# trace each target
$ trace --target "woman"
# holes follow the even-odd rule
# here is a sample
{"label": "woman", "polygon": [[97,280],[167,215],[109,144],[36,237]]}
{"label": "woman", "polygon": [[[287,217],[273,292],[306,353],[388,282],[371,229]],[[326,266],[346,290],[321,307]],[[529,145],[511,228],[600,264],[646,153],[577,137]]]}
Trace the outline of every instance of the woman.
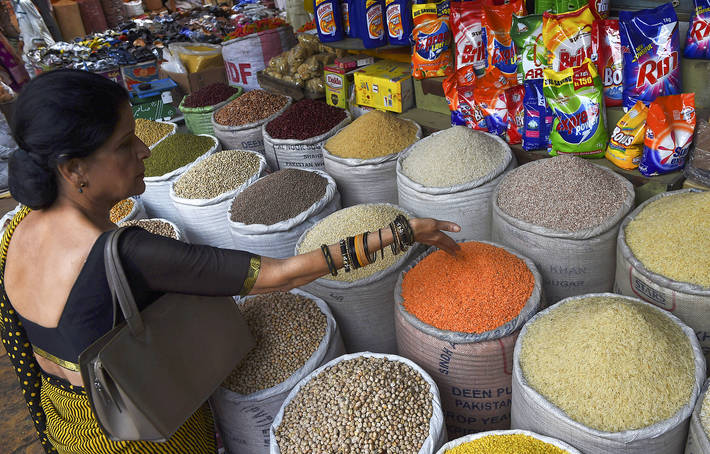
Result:
{"label": "woman", "polygon": [[[210,453],[215,451],[214,428],[211,414],[206,405],[193,415],[171,439],[163,443],[108,441],[92,414],[77,365],[79,353],[113,327],[113,306],[103,264],[103,251],[107,233],[117,227],[109,219],[110,208],[118,201],[145,191],[143,161],[151,152],[135,135],[135,126],[126,92],[116,84],[92,73],[63,70],[41,75],[28,84],[16,102],[15,137],[20,148],[10,159],[10,188],[14,197],[28,208],[21,210],[8,226],[0,250],[0,311],[3,341],[19,377],[35,425],[47,452],[76,453],[136,453],[171,452]],[[244,252],[192,245],[153,235],[135,227],[127,230],[119,241],[119,253],[138,304],[142,309],[166,292],[208,295],[228,295],[270,292],[298,287],[339,268],[365,266],[382,246],[405,247],[415,241],[437,246],[454,254],[458,245],[440,230],[459,231],[455,224],[428,219],[398,220],[390,227],[368,235],[367,257],[363,256],[365,236],[357,236],[358,250],[337,244],[288,259],[260,257]]]}

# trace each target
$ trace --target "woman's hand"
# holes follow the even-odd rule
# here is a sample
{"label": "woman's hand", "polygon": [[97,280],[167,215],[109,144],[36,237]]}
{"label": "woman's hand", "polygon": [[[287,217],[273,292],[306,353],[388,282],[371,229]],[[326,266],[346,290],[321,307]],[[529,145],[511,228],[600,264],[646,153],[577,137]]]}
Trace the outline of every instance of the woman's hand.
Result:
{"label": "woman's hand", "polygon": [[438,247],[451,255],[455,256],[460,247],[453,239],[443,232],[458,232],[462,229],[457,224],[447,221],[441,221],[429,218],[415,218],[408,221],[414,233],[414,241]]}

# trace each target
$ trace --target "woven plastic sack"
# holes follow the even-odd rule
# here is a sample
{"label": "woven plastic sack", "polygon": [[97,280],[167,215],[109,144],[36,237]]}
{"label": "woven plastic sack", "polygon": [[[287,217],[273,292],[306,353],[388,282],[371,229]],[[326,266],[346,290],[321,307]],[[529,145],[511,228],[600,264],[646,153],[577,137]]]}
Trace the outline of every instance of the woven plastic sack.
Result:
{"label": "woven plastic sack", "polygon": [[681,454],[685,445],[690,415],[705,379],[705,360],[694,332],[673,315],[635,298],[623,297],[628,300],[640,302],[654,308],[667,316],[682,329],[690,341],[693,352],[695,367],[695,383],[688,403],[669,419],[651,425],[641,429],[618,432],[605,432],[590,428],[569,418],[564,412],[530,387],[525,379],[519,362],[521,346],[524,341],[528,326],[538,318],[568,302],[594,297],[610,297],[619,298],[619,295],[608,293],[594,293],[568,298],[541,312],[530,320],[522,329],[515,347],[513,368],[512,427],[531,431],[559,439],[570,444],[585,454]]}
{"label": "woven plastic sack", "polygon": [[270,136],[266,130],[266,122],[262,127],[262,131],[267,161],[271,169],[278,170],[286,168],[313,169],[318,169],[323,170],[325,167],[322,149],[324,143],[341,129],[349,124],[352,120],[351,113],[345,110],[346,118],[327,132],[321,135],[304,140],[286,139],[275,139]]}
{"label": "woven plastic sack", "polygon": [[231,241],[230,246],[237,250],[247,251],[259,255],[274,258],[286,258],[294,255],[294,248],[304,232],[318,222],[340,208],[340,197],[334,180],[323,171],[312,170],[328,180],[325,195],[310,207],[295,217],[271,225],[257,224],[246,224],[232,220],[230,212],[234,197],[229,200],[226,217],[227,231]]}
{"label": "woven plastic sack", "polygon": [[223,102],[211,106],[199,107],[185,107],[184,102],[188,95],[184,97],[179,106],[179,110],[184,114],[185,119],[185,123],[189,131],[194,134],[209,134],[214,135],[214,129],[212,125],[212,117],[213,113],[241,95],[243,92],[242,87],[238,87],[238,92]]}
{"label": "woven plastic sack", "polygon": [[560,449],[569,454],[581,454],[579,451],[566,443],[556,439],[540,435],[529,431],[521,430],[494,430],[465,436],[446,443],[436,454],[446,454],[447,451],[463,444],[488,436],[521,434],[528,436],[552,445]]}
{"label": "woven plastic sack", "polygon": [[133,202],[133,206],[130,213],[118,221],[117,224],[119,225],[125,222],[143,219],[147,218],[147,214],[142,200],[140,196],[134,196],[129,198]]}
{"label": "woven plastic sack", "polygon": [[[491,195],[506,173],[516,167],[517,162],[508,145],[499,137],[482,132],[475,131],[480,134],[486,134],[495,139],[500,146],[506,150],[506,158],[499,166],[487,175],[474,181],[450,187],[428,187],[414,181],[403,172],[403,162],[411,153],[413,146],[401,153],[398,159],[396,168],[399,205],[411,211],[420,217],[428,217],[455,222],[461,227],[461,231],[449,234],[454,240],[461,240],[465,239],[487,241],[491,240]],[[416,143],[423,142],[442,132],[438,132]]]}
{"label": "woven plastic sack", "polygon": [[231,149],[250,150],[265,154],[265,148],[262,130],[262,126],[269,121],[283,113],[292,104],[292,98],[288,97],[286,105],[280,110],[271,116],[257,122],[247,124],[239,126],[227,126],[219,124],[215,120],[215,114],[220,110],[217,110],[212,114],[211,121],[215,136],[218,138],[224,149]]}
{"label": "woven plastic sack", "polygon": [[174,191],[174,184],[181,179],[179,175],[170,186],[169,196],[176,211],[184,232],[190,243],[206,245],[223,248],[232,248],[232,242],[225,214],[229,209],[235,196],[252,184],[263,175],[267,168],[266,161],[260,153],[251,152],[259,158],[259,168],[250,178],[239,187],[211,199],[190,199],[177,196]]}
{"label": "woven plastic sack", "polygon": [[542,306],[541,277],[532,261],[505,247],[492,243],[483,242],[503,249],[524,261],[534,277],[534,288],[530,297],[517,317],[499,328],[485,333],[473,334],[441,330],[423,322],[405,309],[402,294],[402,284],[405,274],[426,257],[438,249],[431,247],[400,273],[395,289],[395,324],[398,354],[415,362],[430,374],[440,388],[442,405],[447,416],[446,425],[449,438],[482,431],[508,429],[510,425],[512,356],[519,330]]}
{"label": "woven plastic sack", "polygon": [[193,164],[200,161],[208,156],[221,150],[219,143],[214,136],[207,135],[203,135],[211,138],[215,141],[213,147],[194,161],[161,176],[145,177],[144,180],[146,188],[144,193],[141,196],[146,212],[149,217],[158,217],[167,219],[176,224],[182,229],[182,221],[173,204],[170,193],[173,182]]}
{"label": "woven plastic sack", "polygon": [[707,380],[703,386],[702,391],[698,399],[690,419],[689,431],[684,453],[685,454],[710,454],[710,440],[702,424],[701,415],[702,407],[710,384],[710,380]]}
{"label": "woven plastic sack", "polygon": [[[168,224],[172,228],[176,235],[176,239],[183,242],[188,243],[188,241],[179,227],[175,223],[163,218],[154,217],[152,218],[147,218],[133,219],[135,220],[156,221],[160,221]],[[122,221],[119,225],[119,227],[125,224],[126,221]]]}
{"label": "woven plastic sack", "polygon": [[123,0],[101,0],[101,3],[105,18],[109,28],[114,28],[122,23],[126,22],[129,18],[124,8],[124,4]]}
{"label": "woven plastic sack", "polygon": [[337,324],[325,302],[314,296],[296,289],[290,292],[313,300],[326,317],[327,323],[326,332],[317,349],[304,365],[286,380],[278,385],[247,395],[240,394],[223,387],[217,389],[210,400],[221,437],[229,454],[268,454],[270,446],[269,429],[287,396],[296,384],[313,371],[322,365],[344,354],[344,348]]}
{"label": "woven plastic sack", "polygon": [[160,123],[167,124],[172,126],[172,131],[167,134],[159,140],[156,143],[149,147],[150,150],[154,149],[156,146],[168,137],[176,133],[177,129],[177,124],[171,122],[167,122],[158,120],[154,120],[155,122]]}
{"label": "woven plastic sack", "polygon": [[684,175],[689,179],[706,186],[710,186],[710,123],[698,118],[694,141],[690,149],[688,162],[684,168]]}
{"label": "woven plastic sack", "polygon": [[[349,354],[341,356],[325,364],[311,373],[296,385],[285,400],[271,427],[270,434],[270,454],[280,454],[281,452],[276,441],[275,432],[282,421],[285,409],[290,402],[294,399],[302,387],[306,385],[311,379],[318,375],[326,369],[340,362],[361,357],[381,358],[385,358],[391,361],[396,361],[404,363],[419,373],[422,377],[430,386],[430,390],[432,397],[432,416],[429,423],[429,435],[424,442],[417,454],[434,454],[446,442],[447,436],[444,424],[444,417],[441,406],[438,389],[436,385],[429,375],[416,364],[408,359],[395,355],[380,354],[368,352],[360,352],[362,353]],[[396,408],[391,411],[397,411]]]}
{"label": "woven plastic sack", "polygon": [[222,43],[222,54],[227,73],[228,83],[234,86],[242,86],[246,91],[260,88],[257,78],[257,73],[265,69],[272,58],[279,55],[295,46],[297,42],[291,26],[283,26],[278,28],[255,33],[242,37],[230,40]]}
{"label": "woven plastic sack", "polygon": [[143,7],[142,0],[133,0],[135,1],[124,2],[124,6],[126,14],[130,17],[136,17],[141,15],[145,12]]}
{"label": "woven plastic sack", "polygon": [[[342,158],[329,153],[324,143],[322,150],[325,163],[325,170],[336,180],[342,199],[343,207],[366,203],[385,203],[398,204],[396,168],[398,156],[405,150],[398,151],[392,154],[371,159]],[[408,120],[417,126],[416,141],[422,137],[421,127],[414,121]]]}
{"label": "woven plastic sack", "polygon": [[[616,256],[616,238],[621,222],[631,209],[635,198],[634,186],[623,177],[611,170],[600,166],[600,168],[617,178],[626,190],[626,196],[618,212],[596,227],[575,232],[559,231],[531,224],[508,215],[497,204],[500,185],[495,189],[492,198],[492,240],[510,247],[533,260],[543,278],[543,290],[548,304],[552,304],[564,298],[587,293],[611,291],[613,287]],[[506,174],[504,178],[508,178],[525,165]]]}
{"label": "woven plastic sack", "polygon": [[706,356],[710,355],[710,289],[698,285],[676,281],[650,271],[636,258],[626,242],[625,230],[629,223],[638,216],[641,211],[651,203],[662,198],[690,192],[701,192],[694,189],[684,189],[660,194],[648,200],[642,204],[623,220],[618,234],[615,291],[623,295],[636,297],[671,312],[689,326],[694,329]]}
{"label": "woven plastic sack", "polygon": [[79,6],[82,19],[86,32],[90,34],[104,32],[108,27],[101,5],[100,0],[76,0]]}

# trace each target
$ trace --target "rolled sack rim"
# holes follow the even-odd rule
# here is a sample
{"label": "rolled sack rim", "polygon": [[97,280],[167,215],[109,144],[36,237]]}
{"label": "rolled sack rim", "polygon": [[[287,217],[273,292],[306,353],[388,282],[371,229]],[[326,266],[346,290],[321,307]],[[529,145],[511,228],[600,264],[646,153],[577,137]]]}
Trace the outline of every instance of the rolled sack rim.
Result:
{"label": "rolled sack rim", "polygon": [[498,198],[501,186],[504,184],[506,179],[512,177],[514,173],[528,166],[542,161],[534,161],[525,164],[514,169],[507,173],[495,189],[492,195],[493,221],[497,217],[516,228],[529,233],[552,238],[558,238],[572,240],[585,240],[597,237],[615,228],[629,212],[633,206],[635,198],[635,191],[632,183],[622,176],[612,170],[597,164],[593,165],[614,176],[617,180],[621,182],[626,191],[626,197],[618,211],[598,225],[590,228],[574,231],[558,230],[536,225],[514,217],[504,212],[498,203]]}
{"label": "rolled sack rim", "polygon": [[272,120],[283,113],[293,103],[293,98],[285,95],[279,95],[287,98],[286,104],[278,111],[267,117],[258,121],[237,126],[223,125],[217,122],[215,118],[216,114],[226,107],[226,104],[213,112],[211,116],[211,122],[215,133],[228,134],[233,134],[252,129],[257,129],[261,130],[261,127],[266,123]]}
{"label": "rolled sack rim", "polygon": [[282,112],[277,116],[266,122],[262,126],[262,132],[264,140],[274,146],[314,145],[315,145],[333,136],[343,128],[351,123],[352,119],[352,116],[349,111],[345,110],[346,117],[342,121],[326,132],[316,136],[302,140],[294,139],[276,139],[270,136],[266,129],[269,123],[282,115],[285,112]]}
{"label": "rolled sack rim", "polygon": [[[518,382],[527,398],[536,400],[538,405],[568,426],[592,436],[620,443],[631,443],[641,440],[657,438],[674,429],[690,418],[705,379],[706,361],[695,332],[672,313],[637,298],[606,292],[574,296],[566,298],[533,316],[522,328],[515,345],[513,360],[513,380]],[[690,342],[695,368],[695,379],[689,400],[671,417],[639,429],[634,429],[617,432],[610,432],[594,429],[572,419],[560,408],[555,405],[530,385],[525,378],[520,363],[520,357],[523,341],[527,333],[527,329],[538,319],[543,317],[552,312],[562,305],[570,302],[595,297],[622,299],[643,304],[669,318],[671,322],[680,327]]]}
{"label": "rolled sack rim", "polygon": [[196,136],[207,137],[213,140],[213,146],[208,150],[194,160],[174,170],[159,176],[144,177],[144,181],[146,185],[152,183],[168,183],[172,186],[173,180],[178,178],[183,173],[196,163],[213,154],[218,152],[220,142],[214,135],[208,134],[199,134]]}
{"label": "rolled sack rim", "polygon": [[674,280],[650,270],[636,257],[626,241],[625,229],[648,205],[664,197],[668,197],[684,193],[701,193],[703,191],[692,188],[662,193],[649,199],[640,205],[622,220],[617,239],[617,245],[621,253],[624,260],[630,263],[632,267],[642,275],[654,283],[660,286],[679,293],[683,293],[708,298],[710,298],[710,288],[704,287],[698,284]]}
{"label": "rolled sack rim", "polygon": [[519,429],[510,429],[508,430],[493,430],[467,435],[450,441],[443,445],[436,454],[446,454],[446,451],[453,448],[472,441],[489,436],[504,435],[525,435],[538,440],[568,451],[568,454],[582,454],[580,451],[563,441],[552,437],[542,435],[531,431]]}
{"label": "rolled sack rim", "polygon": [[428,256],[439,249],[433,246],[430,247],[400,272],[394,290],[394,299],[396,309],[407,322],[419,331],[443,341],[459,344],[468,344],[496,340],[511,335],[517,331],[540,310],[543,303],[542,278],[533,261],[513,249],[494,242],[471,240],[457,240],[458,243],[476,242],[493,246],[504,250],[522,260],[533,275],[534,281],[533,291],[518,315],[507,323],[495,329],[481,333],[466,333],[440,329],[430,325],[419,319],[413,314],[407,311],[404,305],[404,299],[401,294],[403,281],[406,274]]}
{"label": "rolled sack rim", "polygon": [[149,146],[149,150],[152,150],[159,144],[168,137],[176,133],[177,131],[177,125],[176,123],[159,120],[152,120],[157,123],[166,124],[171,126],[172,130],[165,135],[155,143],[154,144]]}

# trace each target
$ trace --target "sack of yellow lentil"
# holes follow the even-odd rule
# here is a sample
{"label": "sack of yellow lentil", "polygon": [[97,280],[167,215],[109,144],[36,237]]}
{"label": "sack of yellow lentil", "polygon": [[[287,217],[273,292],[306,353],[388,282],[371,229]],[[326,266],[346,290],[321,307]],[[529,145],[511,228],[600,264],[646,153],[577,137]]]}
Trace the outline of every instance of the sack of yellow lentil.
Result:
{"label": "sack of yellow lentil", "polygon": [[140,196],[134,196],[123,200],[112,207],[110,214],[110,218],[113,223],[118,224],[129,221],[146,218],[147,216],[144,205]]}
{"label": "sack of yellow lentil", "polygon": [[513,372],[512,427],[535,432],[565,441],[586,454],[626,453],[631,454],[681,454],[685,445],[690,416],[705,379],[705,360],[694,331],[669,312],[635,298],[609,293],[594,293],[565,299],[534,316],[522,329],[515,346]]}
{"label": "sack of yellow lentil", "polygon": [[431,248],[402,271],[399,275],[395,290],[395,325],[398,353],[415,362],[428,372],[439,386],[449,438],[482,431],[506,429],[510,427],[512,354],[520,327],[541,308],[542,279],[532,261],[507,248],[488,242],[459,242],[462,248],[455,259],[437,248]]}
{"label": "sack of yellow lentil", "polygon": [[166,122],[158,120],[150,120],[137,118],[135,121],[136,127],[136,136],[147,146],[152,150],[154,148],[163,140],[177,132],[177,124],[170,122]]}
{"label": "sack of yellow lentil", "polygon": [[[299,290],[289,292],[307,301],[299,300],[278,293],[242,299],[240,306],[246,301],[257,299],[259,306],[253,305],[247,310],[245,315],[256,341],[256,347],[236,368],[224,384],[217,389],[210,400],[223,442],[229,454],[267,454],[269,450],[269,429],[283,402],[297,383],[320,366],[344,354],[344,348],[338,327],[325,301]],[[293,332],[299,332],[298,336],[293,336]]]}
{"label": "sack of yellow lentil", "polygon": [[637,297],[671,312],[694,329],[706,356],[710,355],[710,192],[703,192],[691,189],[663,193],[645,202],[624,219],[618,235],[615,292],[625,295]]}
{"label": "sack of yellow lentil", "polygon": [[324,143],[322,149],[326,172],[334,178],[338,185],[344,207],[367,203],[390,203],[394,204],[398,203],[396,170],[397,160],[400,153],[422,137],[421,127],[413,121],[399,118],[388,112],[372,111],[358,118]]}
{"label": "sack of yellow lentil", "polygon": [[483,432],[465,436],[446,443],[436,454],[511,454],[515,453],[538,454],[581,454],[577,449],[559,440],[523,430],[500,430]]}
{"label": "sack of yellow lentil", "polygon": [[710,380],[706,380],[694,409],[691,417],[689,430],[686,444],[684,454],[710,454],[710,403],[707,399],[707,392],[710,385]]}

